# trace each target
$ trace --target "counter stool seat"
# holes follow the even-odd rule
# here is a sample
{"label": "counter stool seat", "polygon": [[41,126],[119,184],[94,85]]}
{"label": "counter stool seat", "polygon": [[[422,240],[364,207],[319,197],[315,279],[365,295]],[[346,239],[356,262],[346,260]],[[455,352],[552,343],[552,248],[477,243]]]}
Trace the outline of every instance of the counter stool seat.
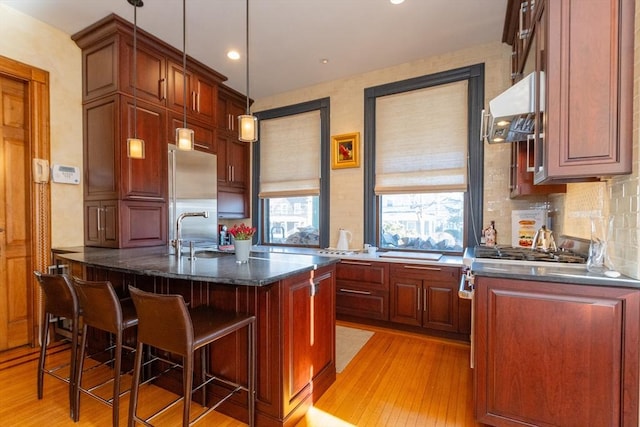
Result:
{"label": "counter stool seat", "polygon": [[[43,399],[44,377],[45,373],[50,375],[69,384],[69,398],[70,416],[73,420],[77,421],[74,403],[74,395],[76,368],[76,353],[78,337],[80,308],[77,296],[73,287],[71,278],[62,274],[46,274],[34,271],[35,275],[44,294],[43,319],[40,325],[40,340],[41,344],[37,375],[37,391],[38,399]],[[67,318],[71,323],[71,345],[69,362],[49,368],[45,366],[49,339],[50,324],[61,318]],[[68,367],[68,375],[62,375]]]}
{"label": "counter stool seat", "polygon": [[[240,390],[246,391],[248,396],[248,426],[254,426],[255,388],[255,345],[256,337],[255,326],[256,316],[219,310],[206,306],[199,306],[190,310],[181,295],[157,294],[143,291],[129,286],[129,292],[134,302],[139,319],[138,332],[138,340],[129,410],[129,427],[133,427],[136,421],[148,426],[151,420],[179,402],[183,401],[183,427],[190,426],[198,421]],[[142,348],[144,344],[183,357],[183,395],[145,419],[140,418],[137,414],[138,390],[141,378]],[[206,373],[207,362],[205,348],[215,341],[243,328],[247,328],[248,348],[247,387]],[[190,409],[193,391],[202,389],[204,398],[203,405],[207,405],[205,390],[208,383],[217,381],[231,387],[231,391],[214,405],[207,408],[193,420],[190,421]],[[193,389],[194,354],[199,348],[201,356],[201,384]]]}
{"label": "counter stool seat", "polygon": [[[80,347],[77,364],[76,385],[74,399],[76,419],[79,419],[80,407],[80,392],[86,394],[112,407],[112,422],[114,427],[119,427],[119,409],[120,397],[131,390],[121,391],[122,361],[122,355],[124,348],[132,352],[136,349],[123,344],[123,335],[124,331],[137,325],[138,319],[133,302],[129,298],[120,300],[117,295],[110,281],[87,281],[74,277],[73,281],[82,314],[83,326]],[[115,343],[99,353],[113,352],[113,357],[109,356],[109,360],[100,363],[85,370],[84,366],[87,341],[87,331],[89,326],[112,334]],[[83,373],[101,366],[113,367],[113,376],[105,381],[91,386],[83,386],[82,381]],[[113,390],[110,398],[105,398],[95,392],[110,382],[113,382]]]}

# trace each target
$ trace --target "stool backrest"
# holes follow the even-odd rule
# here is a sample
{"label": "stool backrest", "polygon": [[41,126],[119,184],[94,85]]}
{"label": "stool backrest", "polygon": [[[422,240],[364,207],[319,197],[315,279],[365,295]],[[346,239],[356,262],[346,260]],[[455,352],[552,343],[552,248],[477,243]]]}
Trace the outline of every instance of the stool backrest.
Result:
{"label": "stool backrest", "polygon": [[35,275],[44,294],[44,311],[58,317],[63,317],[71,319],[75,318],[79,310],[79,305],[78,298],[72,284],[70,277],[63,274],[47,274],[34,271]]}
{"label": "stool backrest", "polygon": [[184,299],[181,295],[173,294],[159,294],[147,292],[130,286],[129,291],[135,306],[138,317],[138,341],[176,354],[187,355],[194,345],[194,334],[191,319]]}
{"label": "stool backrest", "polygon": [[112,285],[109,281],[87,281],[74,277],[73,280],[83,317],[83,322],[86,324],[108,332],[115,333],[121,330],[123,320],[122,309],[118,297]]}

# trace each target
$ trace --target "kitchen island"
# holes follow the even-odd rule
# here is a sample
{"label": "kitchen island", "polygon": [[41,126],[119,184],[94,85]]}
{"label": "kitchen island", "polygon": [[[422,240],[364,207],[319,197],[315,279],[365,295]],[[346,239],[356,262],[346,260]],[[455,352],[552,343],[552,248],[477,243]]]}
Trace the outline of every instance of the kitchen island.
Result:
{"label": "kitchen island", "polygon": [[[218,308],[257,315],[257,369],[256,426],[292,426],[303,417],[310,405],[320,397],[335,380],[335,264],[339,259],[310,255],[298,255],[253,253],[247,264],[236,264],[234,255],[204,250],[192,261],[187,254],[179,258],[164,247],[125,249],[104,249],[83,247],[53,250],[56,264],[68,264],[72,274],[91,280],[110,280],[121,297],[126,297],[129,284],[144,290],[162,293],[180,293],[192,308],[204,304]],[[241,331],[214,344],[209,354],[210,368],[215,375],[234,381],[246,384],[246,331]],[[246,394],[240,393],[220,407],[220,411],[240,420],[246,421]],[[173,380],[159,384],[178,392],[180,382]],[[213,390],[208,395],[222,394]],[[133,343],[136,337],[128,337]]]}

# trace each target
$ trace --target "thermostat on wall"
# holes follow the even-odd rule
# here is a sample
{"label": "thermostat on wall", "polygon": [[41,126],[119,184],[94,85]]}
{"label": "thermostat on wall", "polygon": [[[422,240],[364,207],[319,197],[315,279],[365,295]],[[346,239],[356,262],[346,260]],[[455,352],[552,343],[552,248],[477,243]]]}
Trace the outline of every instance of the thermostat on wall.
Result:
{"label": "thermostat on wall", "polygon": [[52,169],[52,181],[56,183],[75,184],[80,184],[80,172],[78,167],[74,166],[68,166],[56,164],[53,164]]}

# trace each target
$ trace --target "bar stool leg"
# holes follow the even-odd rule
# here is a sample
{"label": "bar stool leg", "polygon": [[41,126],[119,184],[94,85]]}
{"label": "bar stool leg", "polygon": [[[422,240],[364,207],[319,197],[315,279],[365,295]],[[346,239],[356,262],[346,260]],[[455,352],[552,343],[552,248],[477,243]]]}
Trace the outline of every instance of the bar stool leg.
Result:
{"label": "bar stool leg", "polygon": [[50,321],[51,316],[49,313],[45,313],[43,321],[40,332],[41,341],[41,345],[38,368],[37,391],[38,395],[38,399],[43,399],[43,389],[44,375],[46,352],[47,347],[48,343],[48,332]]}
{"label": "bar stool leg", "polygon": [[87,335],[88,325],[84,324],[83,327],[81,340],[77,354],[78,359],[75,364],[76,366],[76,370],[74,386],[74,415],[73,417],[74,421],[78,421],[80,412],[80,387],[82,382],[82,378],[85,354],[86,346]]}
{"label": "bar stool leg", "polygon": [[120,394],[121,372],[122,344],[122,333],[116,334],[116,339],[114,371],[113,395],[112,406],[112,413],[113,427],[118,427],[119,423],[119,410]]}
{"label": "bar stool leg", "polygon": [[138,342],[136,349],[132,382],[130,396],[129,414],[128,421],[128,427],[134,427],[135,423],[135,418],[137,415],[137,404],[142,365],[143,343]]}
{"label": "bar stool leg", "polygon": [[189,422],[190,408],[192,397],[193,375],[193,367],[194,361],[193,352],[189,352],[189,354],[184,357],[183,376],[184,399],[183,404],[184,404],[183,413],[183,426],[189,426]]}

